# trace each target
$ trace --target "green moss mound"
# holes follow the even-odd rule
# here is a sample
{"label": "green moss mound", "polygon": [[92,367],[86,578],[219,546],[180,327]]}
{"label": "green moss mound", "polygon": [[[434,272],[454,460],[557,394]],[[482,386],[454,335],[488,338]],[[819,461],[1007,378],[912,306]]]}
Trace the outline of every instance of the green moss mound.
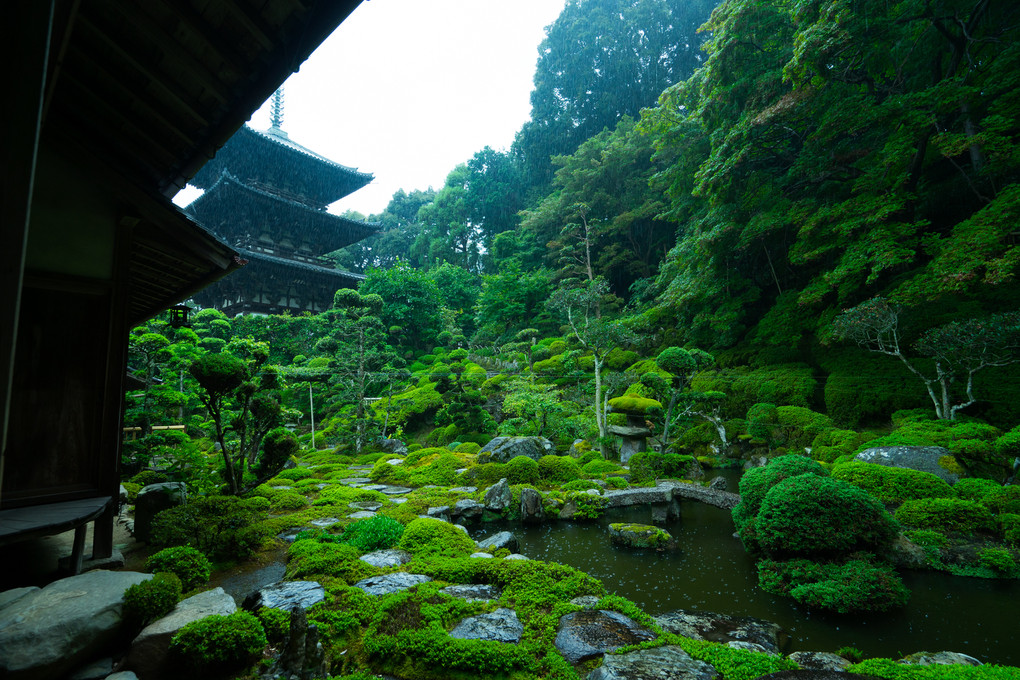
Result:
{"label": "green moss mound", "polygon": [[634,393],[628,393],[620,397],[610,399],[608,403],[610,407],[614,412],[635,414],[642,415],[648,413],[650,409],[663,409],[662,404],[658,400],[646,398]]}
{"label": "green moss mound", "polygon": [[932,473],[856,461],[836,465],[831,472],[833,478],[848,482],[866,491],[886,504],[899,504],[905,501],[923,498],[949,498],[954,496],[953,488],[946,482]]}
{"label": "green moss mound", "polygon": [[819,564],[805,559],[782,562],[764,560],[758,564],[759,582],[763,589],[774,594],[790,597],[810,609],[830,611],[845,614],[860,612],[882,612],[905,605],[909,597],[909,591],[892,569],[860,560],[852,560],[839,564]]}
{"label": "green moss mound", "polygon": [[182,585],[180,580],[175,574],[167,572],[156,573],[152,578],[130,586],[125,590],[124,597],[123,612],[125,620],[129,621],[137,629],[170,613],[175,607],[180,599],[182,592]]}
{"label": "green moss mound", "polygon": [[267,639],[263,627],[254,615],[241,611],[227,616],[213,615],[187,624],[171,638],[169,649],[170,656],[181,670],[192,673],[200,677],[210,677],[229,674],[243,669],[252,663],[267,645]]}
{"label": "green moss mound", "polygon": [[167,572],[174,574],[180,581],[182,589],[186,592],[208,583],[211,573],[211,564],[204,554],[196,549],[189,546],[180,546],[163,549],[151,556],[146,563],[146,568],[150,573]]}
{"label": "green moss mound", "polygon": [[921,529],[931,529],[969,533],[979,530],[990,530],[994,525],[994,520],[991,512],[978,502],[952,498],[930,498],[904,502],[896,511],[896,519],[905,526]]}
{"label": "green moss mound", "polygon": [[397,547],[415,554],[423,554],[452,557],[469,555],[476,550],[476,544],[468,535],[450,523],[430,518],[418,518],[409,523]]}
{"label": "green moss mound", "polygon": [[538,462],[540,479],[558,485],[578,479],[582,476],[580,467],[575,459],[570,456],[545,455],[541,457]]}

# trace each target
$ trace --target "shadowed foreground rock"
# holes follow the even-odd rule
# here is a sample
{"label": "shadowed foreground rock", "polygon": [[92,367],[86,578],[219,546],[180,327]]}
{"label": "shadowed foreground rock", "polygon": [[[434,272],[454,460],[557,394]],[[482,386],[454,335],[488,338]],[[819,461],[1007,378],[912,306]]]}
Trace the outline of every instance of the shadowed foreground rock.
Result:
{"label": "shadowed foreground rock", "polygon": [[515,611],[507,608],[499,608],[493,612],[463,619],[450,632],[450,637],[462,639],[484,640],[508,643],[518,643],[522,637],[524,628]]}
{"label": "shadowed foreground rock", "polygon": [[679,646],[666,645],[661,647],[631,652],[619,655],[607,654],[603,659],[603,664],[588,675],[586,680],[713,680],[720,676],[715,668],[706,662],[695,660]]}
{"label": "shadowed foreground rock", "polygon": [[620,613],[608,610],[583,610],[563,616],[560,620],[554,645],[569,662],[576,663],[593,658],[621,647],[654,639],[655,633]]}
{"label": "shadowed foreground rock", "polygon": [[739,642],[751,643],[760,646],[762,651],[778,655],[789,638],[780,626],[771,622],[751,617],[735,617],[709,612],[690,610],[676,610],[653,617],[657,624],[665,631],[693,639],[724,643]]}

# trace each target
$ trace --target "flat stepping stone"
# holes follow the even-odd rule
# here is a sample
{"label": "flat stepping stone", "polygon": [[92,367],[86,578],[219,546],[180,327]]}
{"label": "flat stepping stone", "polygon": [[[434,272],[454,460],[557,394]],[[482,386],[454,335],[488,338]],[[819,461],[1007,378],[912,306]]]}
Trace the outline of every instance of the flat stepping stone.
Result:
{"label": "flat stepping stone", "polygon": [[360,519],[366,519],[371,518],[377,516],[376,512],[362,510],[349,514],[348,518],[357,520]]}
{"label": "flat stepping stone", "polygon": [[569,662],[576,663],[597,657],[625,646],[655,639],[655,633],[622,614],[608,610],[583,610],[565,615],[560,620],[554,645]]}
{"label": "flat stepping stone", "polygon": [[524,628],[515,611],[507,608],[501,608],[489,613],[467,618],[458,623],[449,635],[454,638],[493,641],[507,643],[518,643],[521,639]]}
{"label": "flat stepping stone", "polygon": [[479,488],[475,486],[461,486],[459,487],[454,487],[447,489],[451,493],[475,493]]}
{"label": "flat stepping stone", "polygon": [[651,649],[638,650],[624,654],[604,656],[602,665],[588,676],[588,680],[713,680],[720,676],[715,668],[706,662],[695,660],[679,646],[667,645]]}
{"label": "flat stepping stone", "polygon": [[384,568],[399,566],[408,562],[412,559],[411,553],[402,550],[394,549],[376,551],[363,555],[359,559],[375,567]]}
{"label": "flat stepping stone", "polygon": [[293,543],[296,539],[299,533],[305,529],[301,528],[294,528],[285,531],[277,535],[277,539],[278,538],[288,543]]}
{"label": "flat stepping stone", "polygon": [[395,504],[402,504],[407,502],[409,500],[406,498],[393,498],[392,497],[391,502]]}
{"label": "flat stepping stone", "polygon": [[471,602],[496,600],[500,597],[502,590],[499,586],[488,584],[462,584],[447,586],[439,591],[453,597]]}
{"label": "flat stepping stone", "polygon": [[258,590],[250,594],[245,598],[243,606],[246,610],[255,611],[262,607],[275,608],[287,611],[296,606],[306,609],[325,599],[325,591],[322,585],[313,581],[282,581]]}
{"label": "flat stepping stone", "polygon": [[477,552],[470,555],[471,558],[493,559],[493,555],[489,553],[483,552]]}
{"label": "flat stepping stone", "polygon": [[362,485],[369,483],[372,479],[361,477],[354,477],[350,478],[341,479],[337,480],[338,483],[349,486]]}
{"label": "flat stepping stone", "polygon": [[414,489],[408,487],[396,486],[385,486],[377,490],[387,495],[396,495],[405,494],[410,492]]}
{"label": "flat stepping stone", "polygon": [[507,555],[504,560],[521,561],[530,561],[530,559],[524,555],[517,553]]}
{"label": "flat stepping stone", "polygon": [[402,591],[432,580],[432,578],[424,575],[401,572],[398,572],[364,579],[356,583],[354,587],[361,589],[367,594],[379,596]]}
{"label": "flat stepping stone", "polygon": [[331,526],[341,521],[340,518],[332,517],[325,517],[313,520],[309,523],[317,527],[323,528]]}
{"label": "flat stepping stone", "polygon": [[373,469],[373,465],[356,465],[352,466],[348,466],[347,470],[369,470]]}
{"label": "flat stepping stone", "polygon": [[385,462],[390,465],[395,466],[404,464],[404,460],[402,459],[390,459]]}
{"label": "flat stepping stone", "polygon": [[383,504],[378,502],[370,501],[359,501],[348,503],[349,507],[355,508],[362,510],[373,512],[377,511],[382,508]]}
{"label": "flat stepping stone", "polygon": [[271,486],[271,489],[276,490],[290,490],[294,488],[295,487],[289,486]]}

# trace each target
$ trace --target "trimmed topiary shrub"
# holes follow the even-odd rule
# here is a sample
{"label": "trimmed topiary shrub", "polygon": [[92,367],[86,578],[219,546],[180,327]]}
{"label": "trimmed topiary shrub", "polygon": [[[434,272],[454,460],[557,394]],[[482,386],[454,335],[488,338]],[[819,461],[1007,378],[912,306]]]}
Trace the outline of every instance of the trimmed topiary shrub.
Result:
{"label": "trimmed topiary shrub", "polygon": [[967,500],[980,501],[989,493],[1002,488],[1000,484],[990,479],[978,478],[964,478],[959,480],[952,488],[957,497]]}
{"label": "trimmed topiary shrub", "polygon": [[157,514],[152,522],[151,543],[157,547],[169,547],[189,544],[214,560],[244,559],[251,556],[268,536],[268,531],[260,524],[266,515],[250,508],[240,499],[233,497],[216,496],[191,500],[188,504],[168,509]]}
{"label": "trimmed topiary shrub", "polygon": [[1020,486],[1001,486],[986,494],[980,500],[981,504],[988,508],[996,514],[1020,514]]}
{"label": "trimmed topiary shrub", "polygon": [[652,481],[657,478],[695,479],[704,475],[699,463],[693,456],[646,451],[634,454],[628,462],[632,480],[635,484],[639,484]]}
{"label": "trimmed topiary shrub", "polygon": [[814,460],[801,455],[787,455],[772,459],[767,466],[749,469],[740,479],[739,486],[741,500],[731,513],[736,527],[740,532],[755,517],[769,489],[785,479],[807,473],[820,476],[828,476],[828,472]]}
{"label": "trimmed topiary shrub", "polygon": [[831,474],[834,479],[840,479],[866,491],[886,504],[898,504],[908,500],[924,498],[949,498],[954,496],[953,488],[945,481],[931,473],[904,468],[891,467],[858,461],[851,461],[834,466]]}
{"label": "trimmed topiary shrub", "polygon": [[593,477],[599,477],[606,474],[622,471],[622,468],[614,462],[599,458],[588,461],[582,465],[581,469],[584,474]]}
{"label": "trimmed topiary shrub", "polygon": [[857,451],[862,444],[876,437],[876,435],[865,433],[859,433],[851,430],[829,429],[823,431],[815,437],[811,444],[810,454],[813,459],[825,462],[832,463],[842,456],[848,456]]}
{"label": "trimmed topiary shrub", "polygon": [[504,476],[508,479],[508,483],[513,485],[518,484],[534,484],[538,482],[540,471],[538,462],[531,458],[526,456],[517,456],[506,463]]}
{"label": "trimmed topiary shrub", "polygon": [[980,551],[978,556],[981,563],[988,567],[998,574],[1005,576],[1009,576],[1017,571],[1017,564],[1011,552],[1004,548],[987,548]]}
{"label": "trimmed topiary shrub", "polygon": [[896,511],[896,519],[904,525],[921,529],[931,529],[969,533],[978,530],[988,530],[994,526],[993,516],[987,508],[978,502],[952,498],[930,498],[904,502]]}
{"label": "trimmed topiary shrub", "polygon": [[267,644],[265,632],[257,618],[248,612],[240,611],[226,616],[212,615],[186,624],[172,637],[169,647],[170,656],[182,670],[203,677],[229,674],[243,669],[255,661]]}
{"label": "trimmed topiary shrub", "polygon": [[123,612],[124,618],[138,628],[143,627],[149,623],[163,617],[172,611],[180,599],[182,592],[182,583],[175,574],[166,572],[156,573],[152,578],[130,586],[125,590],[124,597]]}
{"label": "trimmed topiary shrub", "polygon": [[316,474],[313,471],[306,467],[293,467],[295,468],[285,469],[280,471],[276,474],[276,478],[296,481],[314,476]]}
{"label": "trimmed topiary shrub", "polygon": [[147,561],[146,568],[150,573],[161,572],[170,572],[178,577],[183,591],[187,592],[208,583],[211,573],[211,564],[204,554],[196,549],[189,546],[177,546],[163,549],[150,557]]}
{"label": "trimmed topiary shrub", "polygon": [[545,455],[538,460],[539,474],[541,479],[551,483],[561,484],[581,478],[581,470],[576,460],[570,456]]}
{"label": "trimmed topiary shrub", "polygon": [[139,485],[140,488],[152,484],[162,483],[170,481],[169,475],[165,472],[152,470],[144,470],[134,475],[130,480],[131,483]]}
{"label": "trimmed topiary shrub", "polygon": [[759,584],[768,592],[790,597],[811,609],[848,613],[867,611],[884,611],[905,605],[909,597],[909,592],[893,569],[875,565],[863,560],[851,560],[844,563],[820,564],[803,559],[786,562],[763,560],[758,565]]}
{"label": "trimmed topiary shrub", "polygon": [[476,549],[476,544],[468,535],[450,523],[430,518],[418,518],[409,523],[397,547],[417,554],[454,557],[471,555]]}
{"label": "trimmed topiary shrub", "polygon": [[755,536],[762,551],[773,557],[836,557],[859,551],[880,552],[890,546],[898,534],[899,527],[880,502],[862,490],[844,481],[812,474],[804,474],[781,481],[770,489],[763,500],[755,521]]}
{"label": "trimmed topiary shrub", "polygon": [[800,406],[779,406],[776,410],[776,415],[778,426],[778,433],[774,433],[774,437],[778,440],[779,444],[791,449],[802,449],[810,446],[816,437],[827,430],[834,429],[833,421],[828,416]]}
{"label": "trimmed topiary shrub", "polygon": [[266,635],[267,639],[270,644],[279,644],[284,642],[288,639],[289,631],[290,613],[282,609],[265,607],[261,607],[255,614],[256,617],[262,625]]}
{"label": "trimmed topiary shrub", "polygon": [[333,577],[350,584],[376,573],[375,568],[359,559],[361,552],[352,545],[335,542],[339,537],[329,534],[323,534],[314,538],[299,537],[288,549],[288,561],[284,579],[293,580],[326,576]]}
{"label": "trimmed topiary shrub", "polygon": [[1020,514],[1001,514],[995,517],[998,528],[1005,542],[1011,545],[1020,547]]}
{"label": "trimmed topiary shrub", "polygon": [[305,508],[309,503],[308,499],[304,496],[300,494],[292,492],[287,492],[274,495],[270,500],[270,505],[271,509],[276,511],[287,510],[299,510]]}

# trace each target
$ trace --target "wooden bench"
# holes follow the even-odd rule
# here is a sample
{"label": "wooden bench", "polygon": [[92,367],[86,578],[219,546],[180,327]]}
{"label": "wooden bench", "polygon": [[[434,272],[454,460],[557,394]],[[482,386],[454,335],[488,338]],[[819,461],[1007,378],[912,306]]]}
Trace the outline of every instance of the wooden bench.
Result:
{"label": "wooden bench", "polygon": [[0,545],[61,533],[74,529],[75,533],[72,551],[70,568],[74,576],[81,570],[87,524],[101,516],[112,501],[111,496],[105,496],[0,510]]}

